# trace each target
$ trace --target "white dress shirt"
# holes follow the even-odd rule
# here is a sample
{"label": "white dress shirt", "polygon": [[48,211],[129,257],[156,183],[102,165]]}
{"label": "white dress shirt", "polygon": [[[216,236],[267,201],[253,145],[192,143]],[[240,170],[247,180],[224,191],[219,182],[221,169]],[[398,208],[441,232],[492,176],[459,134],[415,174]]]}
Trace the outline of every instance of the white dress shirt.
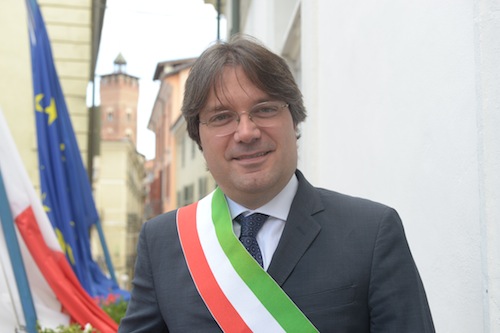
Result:
{"label": "white dress shirt", "polygon": [[263,262],[263,268],[267,270],[282,234],[291,206],[294,197],[298,187],[298,181],[295,173],[288,183],[279,194],[278,194],[270,201],[264,205],[254,210],[251,210],[235,202],[226,196],[233,224],[233,229],[236,236],[239,237],[241,228],[239,223],[234,222],[234,218],[243,213],[246,217],[256,212],[269,215],[269,217],[260,230],[256,237],[258,243],[262,254]]}

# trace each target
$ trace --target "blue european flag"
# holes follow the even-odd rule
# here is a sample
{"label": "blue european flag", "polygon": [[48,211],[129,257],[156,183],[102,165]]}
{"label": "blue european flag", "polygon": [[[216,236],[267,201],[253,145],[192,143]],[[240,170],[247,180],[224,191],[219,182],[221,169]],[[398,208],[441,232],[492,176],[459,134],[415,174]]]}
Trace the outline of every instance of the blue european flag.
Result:
{"label": "blue european flag", "polygon": [[54,63],[50,43],[42,16],[36,0],[27,0],[33,78],[34,98],[41,185],[43,204],[47,214],[56,232],[60,244],[80,282],[86,291],[92,296],[106,296],[111,293],[127,294],[119,289],[115,281],[106,277],[92,258],[90,248],[90,229],[99,219],[92,195],[90,183],[84,167]]}

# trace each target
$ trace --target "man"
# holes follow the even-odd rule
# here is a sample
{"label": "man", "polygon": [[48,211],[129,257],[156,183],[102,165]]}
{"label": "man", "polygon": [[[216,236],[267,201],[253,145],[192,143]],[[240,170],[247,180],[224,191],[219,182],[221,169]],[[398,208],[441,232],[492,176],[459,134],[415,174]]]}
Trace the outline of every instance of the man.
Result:
{"label": "man", "polygon": [[145,223],[140,235],[132,294],[127,313],[120,326],[120,332],[328,332],[435,332],[423,285],[408,247],[400,219],[393,209],[377,203],[313,187],[297,169],[297,141],[299,137],[298,125],[307,117],[301,94],[285,61],[248,37],[239,36],[227,43],[221,42],[207,49],[194,64],[186,84],[183,111],[190,137],[196,141],[203,153],[207,165],[219,188],[197,203],[159,216]]}

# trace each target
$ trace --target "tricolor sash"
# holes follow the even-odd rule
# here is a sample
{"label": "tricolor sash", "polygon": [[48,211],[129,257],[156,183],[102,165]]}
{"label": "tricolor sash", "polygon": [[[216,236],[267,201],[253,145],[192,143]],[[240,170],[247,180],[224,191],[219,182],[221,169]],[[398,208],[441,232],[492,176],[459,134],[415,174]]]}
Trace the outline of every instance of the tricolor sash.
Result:
{"label": "tricolor sash", "polygon": [[234,234],[228,206],[222,191],[219,188],[198,202],[179,209],[177,213],[177,225],[180,241],[189,270],[197,289],[212,315],[224,332],[318,332],[307,318],[280,287],[249,254]]}

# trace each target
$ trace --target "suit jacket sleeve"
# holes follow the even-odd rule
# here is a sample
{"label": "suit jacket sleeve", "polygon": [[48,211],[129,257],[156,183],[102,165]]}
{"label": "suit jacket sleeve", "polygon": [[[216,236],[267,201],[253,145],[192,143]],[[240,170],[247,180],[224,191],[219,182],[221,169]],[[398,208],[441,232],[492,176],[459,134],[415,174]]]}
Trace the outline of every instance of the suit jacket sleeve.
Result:
{"label": "suit jacket sleeve", "polygon": [[371,323],[371,332],[434,332],[434,328],[424,288],[416,266],[413,259],[406,239],[401,221],[397,213],[392,208],[387,208],[380,221],[373,252],[373,259],[369,287],[369,304]]}
{"label": "suit jacket sleeve", "polygon": [[129,333],[134,332],[168,332],[167,328],[160,312],[157,299],[157,294],[155,290],[147,239],[148,227],[148,221],[143,226],[139,238],[137,248],[137,258],[131,298],[128,305],[127,312],[120,324],[118,332]]}

